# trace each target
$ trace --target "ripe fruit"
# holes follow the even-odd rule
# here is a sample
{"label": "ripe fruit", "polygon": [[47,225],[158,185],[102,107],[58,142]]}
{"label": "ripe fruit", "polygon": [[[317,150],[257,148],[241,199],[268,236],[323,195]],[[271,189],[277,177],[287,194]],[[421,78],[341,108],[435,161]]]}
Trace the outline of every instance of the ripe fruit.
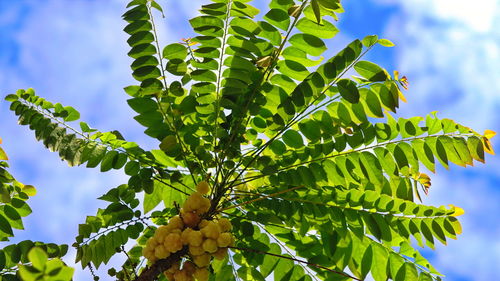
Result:
{"label": "ripe fruit", "polygon": [[231,234],[226,232],[227,233],[221,233],[217,239],[217,243],[218,247],[224,248],[228,246],[232,243],[232,236]]}
{"label": "ripe fruit", "polygon": [[[153,263],[160,259],[164,259],[183,249],[188,250],[173,266],[164,272],[167,279],[171,281],[208,281],[210,273],[207,268],[210,264],[213,257],[219,260],[223,259],[227,256],[228,247],[234,243],[234,239],[231,233],[229,232],[232,228],[230,221],[226,218],[215,218],[212,216],[207,216],[206,212],[210,209],[211,203],[209,199],[202,195],[208,193],[209,187],[207,182],[203,181],[197,185],[197,191],[190,195],[184,203],[180,211],[180,215],[173,216],[169,221],[167,225],[163,225],[157,228],[153,236],[148,239],[143,250],[143,256]],[[201,217],[207,218],[202,220]]]}
{"label": "ripe fruit", "polygon": [[169,252],[174,253],[182,249],[182,243],[180,235],[176,233],[169,233],[165,238],[164,243],[165,247]]}
{"label": "ripe fruit", "polygon": [[207,268],[205,267],[200,267],[202,268],[197,268],[194,273],[194,277],[199,281],[207,281],[209,278],[209,272]]}
{"label": "ripe fruit", "polygon": [[205,251],[209,253],[213,253],[217,251],[218,249],[217,242],[215,240],[211,239],[207,239],[203,242],[202,246]]}
{"label": "ripe fruit", "polygon": [[220,233],[220,229],[218,225],[214,221],[210,221],[206,226],[201,229],[201,231],[205,237],[215,239],[217,239]]}
{"label": "ripe fruit", "polygon": [[210,190],[209,184],[205,181],[201,181],[197,184],[196,191],[202,194],[208,194],[208,193]]}
{"label": "ripe fruit", "polygon": [[186,212],[188,213],[184,213],[182,217],[185,225],[192,228],[193,227],[197,226],[201,219],[198,214],[197,214],[194,212]]}

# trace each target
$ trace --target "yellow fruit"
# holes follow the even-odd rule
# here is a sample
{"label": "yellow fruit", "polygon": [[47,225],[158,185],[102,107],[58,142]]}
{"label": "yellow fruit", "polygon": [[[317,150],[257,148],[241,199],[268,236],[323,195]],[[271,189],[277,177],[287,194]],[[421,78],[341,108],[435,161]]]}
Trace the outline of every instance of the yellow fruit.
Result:
{"label": "yellow fruit", "polygon": [[213,254],[212,254],[214,258],[218,260],[222,260],[226,257],[228,250],[228,248],[219,248],[218,251]]}
{"label": "yellow fruit", "polygon": [[202,220],[201,221],[198,226],[199,226],[200,230],[201,229],[207,226],[209,222],[210,221],[208,221],[204,219]]}
{"label": "yellow fruit", "polygon": [[218,220],[218,224],[220,227],[222,232],[227,232],[231,230],[232,228],[232,226],[230,222],[227,218],[222,218]]}
{"label": "yellow fruit", "polygon": [[184,246],[185,245],[189,244],[190,231],[191,233],[193,230],[192,228],[186,228],[186,230],[185,228],[181,234],[181,240]]}
{"label": "yellow fruit", "polygon": [[209,272],[207,268],[205,267],[200,267],[202,268],[197,268],[195,272],[194,273],[194,277],[199,281],[207,281],[209,278]]}
{"label": "yellow fruit", "polygon": [[182,231],[181,229],[174,229],[169,233],[175,233],[181,235]]}
{"label": "yellow fruit", "polygon": [[[197,192],[195,192],[190,195],[190,196],[186,201],[187,204],[190,209],[191,207],[191,211],[195,211],[199,209],[203,206],[204,203],[203,202],[205,198],[203,197],[201,193]],[[187,209],[186,211],[188,211]]]}
{"label": "yellow fruit", "polygon": [[209,238],[213,239],[217,239],[220,233],[220,229],[218,225],[214,221],[210,221],[206,226],[201,229],[202,234],[206,237]]}
{"label": "yellow fruit", "polygon": [[198,213],[201,214],[205,213],[209,210],[211,205],[211,201],[207,198],[203,198],[198,209],[197,210]]}
{"label": "yellow fruit", "polygon": [[146,243],[146,247],[152,249],[153,249],[158,245],[157,241],[154,236],[150,238],[149,238]]}
{"label": "yellow fruit", "polygon": [[165,239],[166,235],[161,236],[155,235],[153,238],[156,242],[157,245],[159,245],[163,244],[164,240],[164,237]]}
{"label": "yellow fruit", "polygon": [[196,191],[202,194],[207,194],[210,190],[209,184],[205,181],[201,181],[197,184]]}
{"label": "yellow fruit", "polygon": [[167,258],[170,254],[170,252],[168,252],[164,246],[165,245],[158,245],[155,249],[154,254],[156,258],[161,259]]}
{"label": "yellow fruit", "polygon": [[225,247],[229,246],[232,242],[232,236],[230,233],[226,232],[225,233],[221,233],[217,239],[217,243],[218,247],[224,248]]}
{"label": "yellow fruit", "polygon": [[169,226],[170,224],[173,229],[182,229],[184,228],[184,224],[181,218],[177,215],[173,217],[169,220]]}
{"label": "yellow fruit", "polygon": [[155,258],[155,253],[153,249],[146,247],[147,248],[143,248],[143,252],[142,252],[144,257],[149,260],[151,260]]}
{"label": "yellow fruit", "polygon": [[164,244],[165,247],[169,252],[174,253],[182,249],[182,243],[180,235],[177,233],[170,233],[165,237]]}
{"label": "yellow fruit", "polygon": [[203,255],[194,256],[193,258],[193,262],[199,267],[205,267],[209,265],[210,264],[210,260],[211,256],[208,254],[201,254]]}
{"label": "yellow fruit", "polygon": [[197,256],[201,255],[205,253],[205,250],[200,246],[194,246],[190,245],[189,247],[189,251],[190,255],[194,257],[195,256]]}
{"label": "yellow fruit", "polygon": [[165,226],[167,225],[163,225],[159,227],[158,227],[155,232],[154,236],[157,237],[162,237],[164,238],[170,231],[169,227]]}
{"label": "yellow fruit", "polygon": [[195,264],[190,261],[186,261],[183,266],[183,270],[185,270],[186,271],[188,275],[193,275],[196,269],[197,268]]}
{"label": "yellow fruit", "polygon": [[201,232],[193,230],[189,234],[188,243],[193,246],[199,246],[202,244],[203,240],[203,236]]}
{"label": "yellow fruit", "polygon": [[212,239],[207,239],[203,242],[202,246],[205,251],[209,253],[214,253],[218,250],[217,241]]}
{"label": "yellow fruit", "polygon": [[185,225],[192,228],[197,226],[200,221],[200,219],[199,215],[193,212],[187,212],[182,216]]}
{"label": "yellow fruit", "polygon": [[189,278],[190,276],[188,276],[187,272],[183,270],[180,270],[174,273],[174,277],[175,281],[187,281],[191,280],[192,279],[192,277],[191,275],[191,279]]}

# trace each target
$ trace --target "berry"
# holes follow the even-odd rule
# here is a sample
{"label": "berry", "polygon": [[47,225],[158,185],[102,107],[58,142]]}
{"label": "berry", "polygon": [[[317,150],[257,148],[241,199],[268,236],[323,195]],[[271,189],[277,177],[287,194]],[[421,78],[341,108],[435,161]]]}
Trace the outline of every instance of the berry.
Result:
{"label": "berry", "polygon": [[209,272],[207,268],[205,267],[200,267],[202,268],[197,268],[195,272],[194,273],[194,277],[199,281],[207,281],[209,278]]}
{"label": "berry", "polygon": [[213,255],[215,259],[219,260],[223,260],[226,257],[228,250],[227,248],[219,248],[219,250],[215,253],[211,255]]}
{"label": "berry", "polygon": [[163,259],[169,256],[170,255],[170,251],[169,253],[164,246],[165,245],[160,245],[155,248],[154,253],[155,257],[159,259]]}
{"label": "berry", "polygon": [[189,240],[190,234],[193,230],[192,228],[186,228],[186,230],[185,228],[181,234],[181,240],[183,245],[185,245],[189,244]]}
{"label": "berry", "polygon": [[164,245],[167,251],[174,253],[182,249],[182,243],[180,235],[177,233],[169,233],[165,238]]}
{"label": "berry", "polygon": [[220,227],[222,232],[227,232],[231,230],[232,228],[232,226],[230,222],[227,218],[222,218],[218,220],[218,223]]}
{"label": "berry", "polygon": [[189,233],[189,237],[188,240],[190,245],[195,246],[199,246],[202,244],[203,240],[203,236],[201,232],[199,231],[194,231],[194,230]]}
{"label": "berry", "polygon": [[207,239],[203,242],[202,246],[205,251],[209,253],[215,253],[218,249],[216,240],[211,239]]}
{"label": "berry", "polygon": [[224,232],[226,233],[221,233],[217,239],[217,243],[218,247],[224,248],[225,247],[229,246],[232,242],[232,236],[230,233]]}
{"label": "berry", "polygon": [[185,212],[182,217],[185,225],[192,228],[196,226],[197,226],[200,221],[200,217],[194,212]]}
{"label": "berry", "polygon": [[201,181],[197,184],[196,191],[202,194],[207,194],[210,190],[209,184],[205,181]]}
{"label": "berry", "polygon": [[205,237],[215,239],[217,239],[220,233],[220,229],[218,225],[214,221],[210,221],[206,226],[201,229],[201,231]]}
{"label": "berry", "polygon": [[181,218],[177,215],[173,217],[172,217],[169,222],[169,226],[170,224],[172,228],[173,226],[173,229],[182,229],[184,226],[184,224]]}
{"label": "berry", "polygon": [[189,252],[191,256],[197,256],[201,255],[205,253],[205,249],[204,251],[203,247],[199,246],[194,246],[190,245],[189,248]]}
{"label": "berry", "polygon": [[211,256],[208,254],[201,254],[203,255],[194,256],[193,258],[193,262],[199,267],[205,267],[209,265],[210,264],[210,260]]}

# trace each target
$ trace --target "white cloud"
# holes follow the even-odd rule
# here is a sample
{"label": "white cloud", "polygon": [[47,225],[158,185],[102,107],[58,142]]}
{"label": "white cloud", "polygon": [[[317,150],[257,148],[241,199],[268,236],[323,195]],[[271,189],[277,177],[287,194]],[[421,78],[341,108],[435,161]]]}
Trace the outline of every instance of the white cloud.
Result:
{"label": "white cloud", "polygon": [[481,130],[496,127],[499,121],[497,113],[500,108],[500,72],[496,63],[500,60],[500,32],[492,27],[500,23],[500,7],[496,0],[484,0],[474,4],[464,1],[399,1],[403,13],[394,16],[388,24],[385,36],[397,42],[397,68],[409,78],[411,91],[407,94],[411,105],[404,108],[403,113],[420,114],[437,109],[447,116]]}
{"label": "white cloud", "polygon": [[[441,118],[450,118],[480,131],[487,129],[500,130],[500,72],[497,65],[500,60],[500,31],[496,28],[500,23],[500,6],[498,0],[471,1],[427,0],[412,0],[398,1],[376,0],[388,4],[398,4],[401,12],[393,15],[389,21],[384,36],[396,42],[396,69],[408,76],[410,83],[410,90],[406,95],[410,103],[402,106],[402,115],[422,115],[437,109]],[[431,261],[437,269],[455,277],[467,280],[493,280],[497,278],[497,263],[500,258],[500,223],[498,216],[500,209],[498,202],[500,197],[497,188],[500,178],[498,171],[499,160],[495,157],[488,157],[488,163],[464,170],[454,167],[449,171],[442,171],[433,177],[433,185],[428,203],[435,205],[452,203],[465,209],[466,213],[461,219],[463,226],[463,234],[455,241],[450,241],[447,247],[439,247]]]}

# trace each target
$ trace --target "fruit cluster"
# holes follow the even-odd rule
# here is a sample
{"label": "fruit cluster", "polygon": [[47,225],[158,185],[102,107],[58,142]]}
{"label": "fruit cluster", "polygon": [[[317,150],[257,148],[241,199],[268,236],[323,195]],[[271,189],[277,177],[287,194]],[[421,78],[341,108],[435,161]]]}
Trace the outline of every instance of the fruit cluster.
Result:
{"label": "fruit cluster", "polygon": [[183,281],[191,281],[195,279],[202,281],[208,280],[209,272],[207,268],[210,263],[212,257],[219,259],[224,259],[227,254],[227,247],[234,243],[234,239],[230,231],[232,228],[230,221],[225,218],[213,219],[201,219],[210,209],[210,200],[202,195],[209,193],[210,188],[207,182],[203,181],[197,184],[197,191],[190,195],[180,211],[180,215],[172,217],[167,225],[163,225],[158,228],[153,236],[146,242],[146,246],[143,251],[143,256],[153,263],[160,259],[164,259],[184,248],[188,254],[181,267],[181,261],[176,262],[173,266],[164,273],[168,280]]}

